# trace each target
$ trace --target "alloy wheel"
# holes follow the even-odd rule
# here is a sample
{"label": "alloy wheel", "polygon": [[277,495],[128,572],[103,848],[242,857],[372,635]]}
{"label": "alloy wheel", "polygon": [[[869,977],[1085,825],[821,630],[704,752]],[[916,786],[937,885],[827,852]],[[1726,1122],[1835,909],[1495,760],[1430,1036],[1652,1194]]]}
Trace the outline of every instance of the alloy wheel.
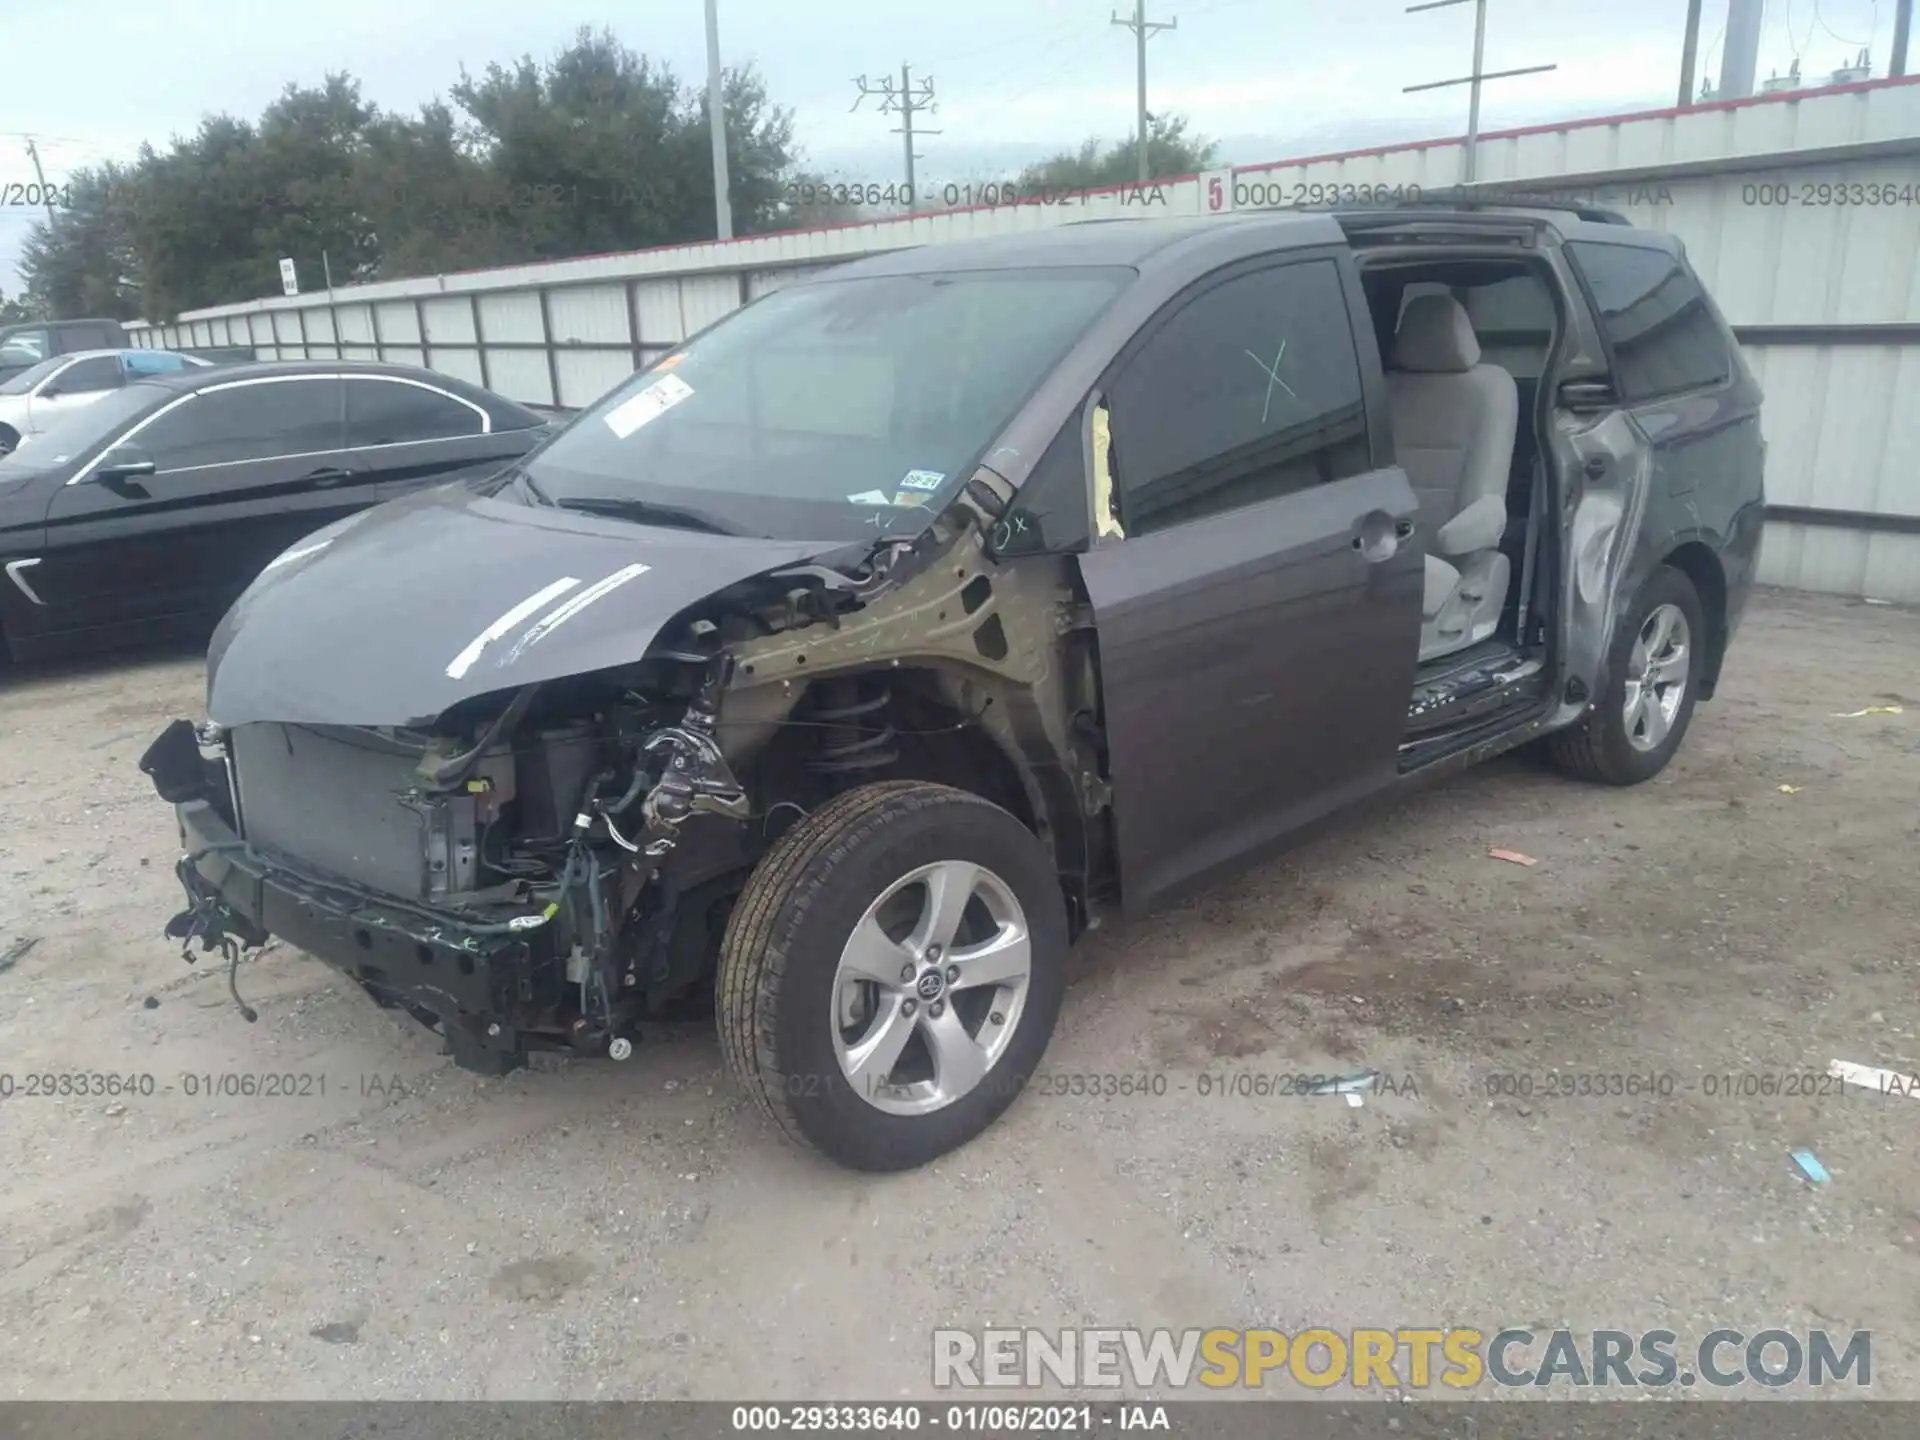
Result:
{"label": "alloy wheel", "polygon": [[990,870],[965,861],[948,860],[917,868],[893,883],[865,912],[843,948],[832,985],[834,1049],[843,1075],[864,1101],[889,1114],[912,1116],[937,1111],[976,1089],[1004,1053],[1018,1026],[1032,976],[1032,942],[1026,916],[1008,884]]}
{"label": "alloy wheel", "polygon": [[1630,654],[1624,692],[1624,718],[1626,737],[1633,748],[1642,752],[1657,749],[1668,736],[1686,693],[1691,666],[1690,627],[1682,610],[1675,604],[1663,603],[1649,611]]}

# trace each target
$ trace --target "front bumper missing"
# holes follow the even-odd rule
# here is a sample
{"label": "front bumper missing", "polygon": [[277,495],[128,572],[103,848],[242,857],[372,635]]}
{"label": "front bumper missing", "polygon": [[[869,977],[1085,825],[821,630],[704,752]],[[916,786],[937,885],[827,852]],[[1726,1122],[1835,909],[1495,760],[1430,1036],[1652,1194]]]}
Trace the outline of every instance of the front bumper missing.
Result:
{"label": "front bumper missing", "polygon": [[559,997],[548,929],[499,936],[452,916],[434,916],[393,905],[296,870],[249,847],[209,801],[195,798],[175,804],[185,853],[176,869],[190,904],[168,927],[169,935],[189,942],[198,937],[203,949],[258,946],[272,935],[320,959],[361,984],[381,1005],[405,1007],[423,1022],[438,1024],[458,1065],[481,1073],[503,1074],[523,1063],[530,1043],[542,1043],[518,1023],[551,1012]]}

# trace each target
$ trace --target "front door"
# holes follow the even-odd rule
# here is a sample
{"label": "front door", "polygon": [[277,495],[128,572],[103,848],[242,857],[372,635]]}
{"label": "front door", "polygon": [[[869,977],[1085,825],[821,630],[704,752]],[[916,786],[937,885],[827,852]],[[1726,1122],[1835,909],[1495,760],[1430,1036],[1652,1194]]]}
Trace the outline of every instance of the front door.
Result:
{"label": "front door", "polygon": [[309,532],[368,502],[362,466],[341,448],[343,395],[338,376],[317,375],[241,381],[201,391],[130,430],[121,443],[144,451],[156,464],[155,474],[118,480],[90,474],[56,492],[47,516],[47,553],[35,577],[68,628],[86,629],[186,617],[217,617],[273,556]]}
{"label": "front door", "polygon": [[1081,556],[1081,571],[1096,613],[1104,710],[1125,909],[1136,914],[1169,891],[1384,786],[1394,779],[1418,649],[1424,559],[1413,489],[1398,466],[1375,464],[1387,453],[1377,351],[1349,257],[1260,264],[1213,278],[1173,302],[1133,342],[1104,387],[1113,495],[1122,531]]}
{"label": "front door", "polygon": [[125,375],[118,356],[107,355],[83,358],[66,365],[42,383],[29,398],[29,425],[33,433],[43,433],[59,423],[62,418],[124,385]]}

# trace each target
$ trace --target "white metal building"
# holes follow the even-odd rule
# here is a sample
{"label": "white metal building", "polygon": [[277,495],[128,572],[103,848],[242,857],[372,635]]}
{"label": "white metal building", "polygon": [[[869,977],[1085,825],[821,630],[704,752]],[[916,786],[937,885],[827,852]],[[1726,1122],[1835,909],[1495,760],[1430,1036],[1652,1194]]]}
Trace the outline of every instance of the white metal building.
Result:
{"label": "white metal building", "polygon": [[[1483,135],[1476,166],[1481,188],[1563,191],[1682,238],[1765,386],[1770,516],[1760,578],[1797,588],[1920,603],[1920,76]],[[261,358],[387,359],[456,374],[538,407],[579,408],[727,311],[808,271],[881,250],[1099,217],[1213,213],[1342,198],[1348,186],[1450,188],[1459,176],[1463,141],[1452,140],[1297,159],[1039,204],[979,206],[839,227],[351,287],[204,309],[163,326],[129,325],[143,345],[253,346]]]}

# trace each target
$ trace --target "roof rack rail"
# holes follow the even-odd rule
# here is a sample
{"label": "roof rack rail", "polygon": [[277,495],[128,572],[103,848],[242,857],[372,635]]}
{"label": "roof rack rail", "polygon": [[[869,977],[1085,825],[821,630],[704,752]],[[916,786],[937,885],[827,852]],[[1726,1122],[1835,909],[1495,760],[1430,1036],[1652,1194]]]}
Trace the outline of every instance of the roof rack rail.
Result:
{"label": "roof rack rail", "polygon": [[1616,210],[1576,200],[1577,191],[1547,187],[1529,191],[1522,182],[1510,186],[1503,182],[1499,190],[1489,186],[1453,187],[1443,190],[1431,190],[1376,203],[1335,204],[1302,208],[1324,209],[1332,212],[1362,214],[1377,212],[1433,209],[1475,212],[1522,210],[1546,210],[1570,214],[1583,221],[1632,227],[1633,221]]}

